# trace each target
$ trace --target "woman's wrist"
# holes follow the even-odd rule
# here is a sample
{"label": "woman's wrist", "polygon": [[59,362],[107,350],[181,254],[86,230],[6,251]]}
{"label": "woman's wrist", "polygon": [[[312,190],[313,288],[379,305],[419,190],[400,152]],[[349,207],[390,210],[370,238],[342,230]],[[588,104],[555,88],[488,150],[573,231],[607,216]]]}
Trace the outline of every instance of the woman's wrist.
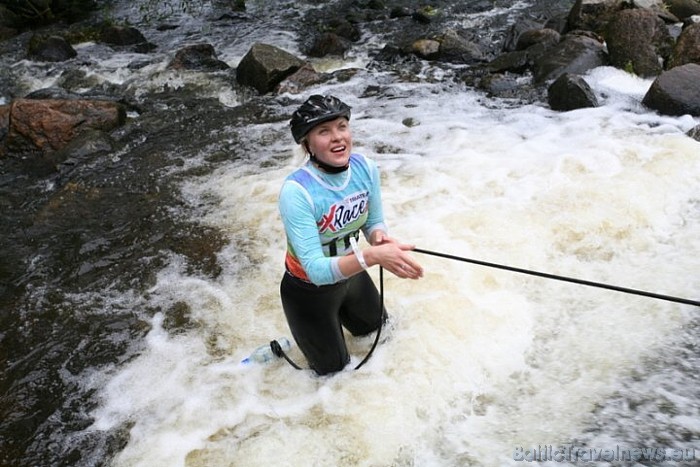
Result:
{"label": "woman's wrist", "polygon": [[362,269],[364,270],[368,269],[368,265],[364,257],[363,251],[359,249],[356,239],[354,237],[350,237],[351,247],[356,258]]}

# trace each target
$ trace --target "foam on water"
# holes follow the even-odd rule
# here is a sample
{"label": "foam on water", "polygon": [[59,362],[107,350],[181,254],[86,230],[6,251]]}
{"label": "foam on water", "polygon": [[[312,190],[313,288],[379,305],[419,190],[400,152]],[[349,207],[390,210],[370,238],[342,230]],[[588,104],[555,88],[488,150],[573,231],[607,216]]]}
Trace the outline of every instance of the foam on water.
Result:
{"label": "foam on water", "polygon": [[[240,367],[238,362],[257,346],[288,332],[277,294],[283,266],[284,237],[275,202],[283,178],[302,161],[284,122],[248,128],[248,142],[277,140],[264,151],[288,153],[288,160],[260,170],[235,163],[205,180],[184,186],[187,196],[210,204],[202,220],[227,231],[232,243],[219,255],[225,273],[217,280],[189,276],[175,259],[148,294],[163,310],[180,301],[190,307],[196,328],[173,336],[162,329],[162,314],[154,317],[145,352],[116,372],[106,386],[93,429],[106,429],[122,423],[132,424],[130,441],[114,462],[118,465],[440,465],[511,465],[514,446],[564,443],[585,431],[593,409],[616,391],[633,368],[671,342],[694,311],[685,306],[526,276],[415,254],[427,271],[424,279],[409,283],[385,274],[386,304],[391,316],[382,344],[360,372],[351,371],[371,346],[372,337],[348,338],[353,361],[346,371],[322,379],[278,361],[266,366]],[[539,106],[511,108],[467,91],[421,84],[390,84],[391,98],[358,98],[368,78],[361,76],[331,89],[352,106],[355,149],[376,159],[381,168],[386,219],[394,236],[426,249],[693,299],[700,286],[696,254],[699,250],[700,144],[682,134],[698,122],[690,117],[660,117],[633,104],[651,83],[606,67],[586,76],[605,105],[561,114]],[[295,347],[290,357],[304,361]]]}

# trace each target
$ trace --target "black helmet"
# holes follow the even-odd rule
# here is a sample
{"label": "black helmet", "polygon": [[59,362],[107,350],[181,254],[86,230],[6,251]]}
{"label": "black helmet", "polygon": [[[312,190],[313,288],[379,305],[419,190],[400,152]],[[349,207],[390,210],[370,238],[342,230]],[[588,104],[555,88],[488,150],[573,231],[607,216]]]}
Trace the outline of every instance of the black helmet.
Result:
{"label": "black helmet", "polygon": [[318,95],[311,95],[293,114],[290,123],[292,135],[296,143],[300,143],[301,141],[312,128],[321,123],[326,121],[333,120],[340,117],[344,117],[349,120],[351,113],[351,108],[337,98],[331,95],[326,96]]}

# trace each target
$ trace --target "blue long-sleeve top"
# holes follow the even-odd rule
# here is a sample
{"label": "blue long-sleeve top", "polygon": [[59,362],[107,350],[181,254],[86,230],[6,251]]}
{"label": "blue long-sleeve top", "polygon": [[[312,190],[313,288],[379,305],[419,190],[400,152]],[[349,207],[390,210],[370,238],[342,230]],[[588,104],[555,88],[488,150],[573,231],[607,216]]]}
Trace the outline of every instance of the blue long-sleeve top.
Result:
{"label": "blue long-sleeve top", "polygon": [[373,230],[379,229],[386,231],[383,216],[379,172],[375,162],[360,154],[352,153],[347,171],[336,174],[324,173],[309,162],[292,173],[285,179],[279,195],[279,208],[287,239],[286,268],[294,276],[317,285],[332,284],[347,278],[339,270],[339,257],[348,254],[352,251],[349,240],[350,236],[358,236],[361,230],[368,240]]}

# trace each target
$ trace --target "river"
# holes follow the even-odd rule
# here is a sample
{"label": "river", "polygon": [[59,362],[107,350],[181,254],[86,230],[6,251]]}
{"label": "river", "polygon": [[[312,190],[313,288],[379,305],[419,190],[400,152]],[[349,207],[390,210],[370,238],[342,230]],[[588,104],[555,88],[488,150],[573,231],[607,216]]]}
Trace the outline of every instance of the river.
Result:
{"label": "river", "polygon": [[[94,42],[79,45],[79,56],[92,57],[85,69],[97,82],[118,84],[135,100],[188,87],[203,103],[191,125],[205,129],[200,140],[168,142],[166,136],[129,142],[104,157],[156,207],[146,208],[117,196],[100,207],[129,219],[119,243],[107,235],[87,239],[84,231],[71,237],[82,255],[98,252],[75,267],[105,272],[86,282],[53,282],[49,274],[59,263],[35,273],[51,251],[68,247],[45,238],[23,253],[28,278],[8,307],[0,336],[4,348],[31,342],[37,351],[13,349],[3,386],[5,414],[17,421],[7,433],[31,433],[23,446],[19,435],[4,458],[8,465],[227,466],[289,465],[388,466],[508,466],[535,459],[551,466],[593,459],[600,465],[619,465],[620,456],[650,454],[665,465],[694,465],[700,455],[700,324],[697,307],[551,280],[414,253],[426,270],[424,279],[409,282],[384,274],[385,303],[391,318],[371,359],[358,371],[351,370],[371,347],[373,336],[348,339],[353,361],[344,372],[323,379],[279,361],[246,367],[239,362],[257,346],[289,333],[278,299],[285,243],[275,200],[284,177],[304,160],[289,134],[287,117],[306,95],[283,94],[264,98],[270,117],[244,121],[231,117],[239,106],[256,101],[221,76],[165,70],[169,52],[184,41],[213,43],[220,59],[234,67],[255,41],[264,41],[299,55],[299,13],[316,7],[313,3],[267,11],[266,3],[251,1],[236,34],[224,35],[200,14],[179,19],[179,29],[159,31],[145,23],[138,28],[160,48],[142,66],[127,67],[141,55],[112,52]],[[411,82],[389,72],[368,70],[368,51],[383,39],[376,32],[367,36],[346,60],[315,59],[318,69],[361,68],[350,80],[316,85],[307,92],[336,94],[351,106],[355,150],[376,159],[381,171],[385,214],[392,235],[423,249],[696,300],[700,286],[700,144],[684,134],[700,122],[700,118],[660,116],[639,104],[652,81],[604,66],[584,76],[602,102],[600,107],[559,113],[542,104],[491,98],[458,82],[449,68],[425,62]],[[11,65],[29,91],[55,84],[62,70],[24,60]],[[487,24],[496,16],[515,15],[529,3],[519,1],[511,6],[463,12],[452,19],[459,24]],[[122,166],[135,151],[156,152],[180,161],[146,174],[153,166]],[[67,184],[47,177],[27,182],[27,190],[47,198]],[[192,253],[192,231],[213,250],[197,268],[191,265]],[[138,8],[121,5],[111,13],[138,23]],[[46,405],[45,416],[30,418],[22,413]],[[167,249],[151,237],[168,237]],[[47,380],[58,392],[41,391]],[[289,356],[304,362],[295,346]]]}

